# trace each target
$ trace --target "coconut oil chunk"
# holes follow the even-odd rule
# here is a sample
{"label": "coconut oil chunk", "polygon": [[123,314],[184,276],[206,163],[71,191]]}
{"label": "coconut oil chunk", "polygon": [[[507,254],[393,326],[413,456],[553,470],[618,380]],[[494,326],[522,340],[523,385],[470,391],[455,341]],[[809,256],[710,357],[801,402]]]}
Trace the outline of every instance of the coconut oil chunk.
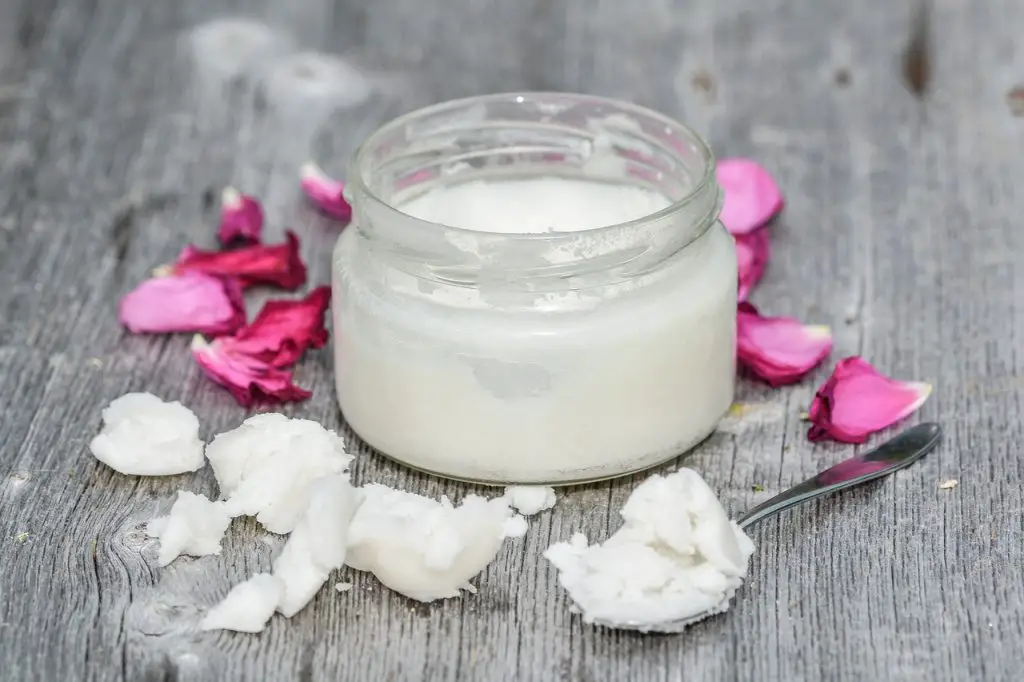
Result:
{"label": "coconut oil chunk", "polygon": [[506,489],[506,494],[509,498],[511,506],[524,516],[530,516],[553,507],[557,501],[554,488],[546,486],[511,486]]}
{"label": "coconut oil chunk", "polygon": [[151,393],[128,393],[112,401],[102,412],[103,429],[90,443],[90,450],[95,457],[120,473],[131,475],[173,475],[197,470],[204,465],[203,444],[199,437],[199,422],[194,413],[179,402],[166,402]]}
{"label": "coconut oil chunk", "polygon": [[255,516],[270,532],[287,533],[292,531],[308,504],[312,484],[316,479],[346,471],[352,458],[345,449],[343,440],[333,431],[325,429],[317,422],[300,419],[291,419],[279,413],[266,413],[251,417],[236,429],[218,435],[208,446],[206,453],[232,516],[247,515]]}
{"label": "coconut oil chunk", "polygon": [[147,525],[147,534],[160,540],[158,564],[164,567],[180,555],[201,556],[220,553],[222,536],[230,523],[231,519],[223,502],[213,502],[204,496],[180,490],[168,516],[156,518]]}
{"label": "coconut oil chunk", "polygon": [[475,591],[468,581],[483,570],[495,557],[506,534],[506,522],[513,516],[505,496],[489,500],[475,495],[468,496],[456,507],[445,496],[440,502],[418,495],[376,484],[369,484],[360,489],[362,500],[349,527],[347,564],[354,569],[371,572],[386,586],[414,599],[426,602],[458,596],[461,589]]}
{"label": "coconut oil chunk", "polygon": [[306,606],[327,580],[330,572],[341,567],[345,563],[348,528],[356,508],[356,493],[349,481],[348,474],[336,474],[319,479],[313,483],[308,506],[273,565],[273,573],[283,585],[283,595],[276,609],[288,618]]}
{"label": "coconut oil chunk", "polygon": [[199,626],[204,630],[223,629],[249,633],[261,632],[279,604],[284,589],[280,581],[270,574],[257,574],[248,580],[235,586],[220,603],[210,610]]}
{"label": "coconut oil chunk", "polygon": [[671,475],[650,477],[634,491],[620,512],[625,524],[604,543],[589,545],[586,536],[577,533],[570,541],[554,544],[543,554],[559,571],[559,583],[566,589],[585,622],[611,626],[622,625],[640,629],[672,621],[693,621],[726,610],[733,595],[743,582],[754,545],[737,525],[729,520],[719,500],[696,471],[684,468]]}

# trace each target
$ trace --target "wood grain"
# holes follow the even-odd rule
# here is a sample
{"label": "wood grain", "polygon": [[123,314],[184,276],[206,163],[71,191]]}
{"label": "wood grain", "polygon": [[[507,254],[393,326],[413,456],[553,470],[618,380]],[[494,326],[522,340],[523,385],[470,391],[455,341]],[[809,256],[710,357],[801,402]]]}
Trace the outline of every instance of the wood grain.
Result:
{"label": "wood grain", "polygon": [[[0,643],[0,678],[14,680],[851,680],[1019,680],[1024,632],[1022,401],[1024,397],[1024,229],[1024,125],[1008,104],[1024,70],[1019,38],[1024,6],[1011,0],[931,2],[929,96],[919,99],[905,84],[902,59],[916,27],[911,3],[696,0],[505,2],[498,0],[349,0],[241,1],[11,0],[0,4]],[[356,588],[342,595],[328,589],[292,620],[275,619],[261,637],[196,631],[198,619],[234,583],[268,567],[279,542],[250,521],[233,525],[221,555],[159,567],[141,526],[180,489],[214,493],[211,471],[161,480],[121,476],[95,462],[86,450],[106,401],[130,389],[183,401],[200,415],[206,437],[238,424],[245,416],[226,393],[200,378],[183,338],[130,337],[115,321],[115,299],[190,241],[212,245],[216,192],[230,182],[264,198],[273,237],[289,226],[299,232],[314,284],[328,281],[328,254],[338,229],[303,206],[296,193],[296,167],[311,156],[339,174],[357,141],[386,119],[416,106],[463,95],[514,89],[557,89],[629,98],[683,119],[708,136],[718,155],[757,157],[775,173],[787,194],[786,214],[772,226],[774,258],[755,300],[765,311],[834,326],[838,357],[859,352],[894,376],[932,381],[936,390],[920,416],[944,424],[946,442],[923,462],[874,486],[801,508],[757,527],[751,578],[730,612],[670,638],[609,632],[582,626],[540,552],[576,530],[601,539],[617,526],[616,511],[642,477],[562,491],[557,508],[534,519],[526,537],[511,541],[478,581],[479,595],[424,606],[390,593],[365,574],[338,572]],[[702,472],[732,510],[740,510],[850,454],[849,446],[808,444],[799,418],[827,367],[797,387],[775,391],[743,380],[738,391],[746,408],[685,461]],[[358,457],[355,478],[459,497],[471,488],[410,473],[365,450],[348,434]],[[298,373],[315,397],[287,411],[343,429],[333,398],[329,354],[309,354]],[[951,492],[937,489],[949,477],[960,481]]]}

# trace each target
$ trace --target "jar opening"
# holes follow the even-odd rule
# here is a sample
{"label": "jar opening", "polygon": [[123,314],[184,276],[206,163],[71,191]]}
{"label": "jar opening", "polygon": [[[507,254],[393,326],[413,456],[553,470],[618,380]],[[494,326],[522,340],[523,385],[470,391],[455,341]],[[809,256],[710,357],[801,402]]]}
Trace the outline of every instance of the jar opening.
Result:
{"label": "jar opening", "polygon": [[[707,145],[695,132],[657,113],[632,104],[584,95],[553,93],[511,93],[456,100],[412,112],[381,127],[358,148],[349,175],[349,193],[354,209],[356,230],[376,248],[386,250],[405,262],[403,269],[473,287],[483,277],[510,279],[546,277],[564,278],[630,263],[634,272],[685,247],[713,225],[720,209],[720,193],[714,179],[715,160]],[[658,193],[666,199],[664,208],[631,220],[573,231],[551,232],[497,232],[461,225],[450,225],[423,221],[404,212],[401,205],[434,189],[478,180],[503,181],[547,176],[633,186]]]}

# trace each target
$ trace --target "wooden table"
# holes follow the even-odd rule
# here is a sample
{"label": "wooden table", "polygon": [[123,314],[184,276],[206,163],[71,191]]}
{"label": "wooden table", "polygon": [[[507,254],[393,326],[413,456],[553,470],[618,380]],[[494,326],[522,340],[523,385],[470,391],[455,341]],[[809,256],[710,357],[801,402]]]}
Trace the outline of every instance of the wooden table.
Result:
{"label": "wooden table", "polygon": [[[5,0],[0,9],[0,678],[7,680],[867,680],[1020,680],[1024,653],[1022,401],[1024,394],[1024,88],[1024,5],[1014,0],[933,0],[930,45],[903,64],[917,24],[910,5],[885,1],[607,0],[292,0]],[[235,583],[268,566],[278,545],[251,520],[235,522],[218,557],[182,559],[161,570],[143,526],[181,488],[214,495],[212,471],[164,479],[121,476],[95,461],[86,449],[106,402],[128,390],[149,390],[195,409],[207,436],[235,426],[246,416],[227,394],[202,378],[187,352],[189,338],[129,337],[116,320],[116,299],[190,241],[212,246],[218,190],[231,182],[265,199],[272,238],[290,226],[300,234],[313,283],[325,283],[336,226],[314,214],[297,196],[296,168],[311,156],[338,174],[358,141],[386,119],[420,105],[459,96],[514,89],[581,91],[634,100],[678,117],[707,135],[719,156],[749,155],[773,169],[789,201],[773,230],[774,261],[754,300],[767,311],[834,326],[838,357],[859,353],[896,377],[931,381],[936,388],[920,417],[943,423],[945,444],[919,464],[881,483],[802,508],[756,527],[751,577],[729,612],[669,638],[594,630],[574,616],[541,550],[579,529],[600,540],[618,525],[617,510],[642,477],[568,490],[477,579],[480,594],[424,606],[382,589],[372,576],[342,572],[356,587],[345,595],[326,589],[293,620],[275,619],[261,636],[197,632],[200,615]],[[777,391],[743,380],[739,387],[740,412],[689,459],[736,512],[854,452],[852,446],[808,444],[800,418],[828,366],[797,387]],[[327,350],[308,354],[297,374],[315,397],[286,411],[341,429]],[[360,447],[354,476],[432,495],[464,495],[468,488],[409,473]]]}

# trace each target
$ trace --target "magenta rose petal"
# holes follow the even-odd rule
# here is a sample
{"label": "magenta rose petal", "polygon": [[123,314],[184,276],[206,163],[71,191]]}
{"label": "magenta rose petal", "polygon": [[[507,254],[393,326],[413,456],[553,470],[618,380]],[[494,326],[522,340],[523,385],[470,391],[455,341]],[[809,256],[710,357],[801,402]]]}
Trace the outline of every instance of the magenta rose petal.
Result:
{"label": "magenta rose petal", "polygon": [[759,230],[751,233],[735,235],[735,241],[738,269],[738,300],[742,302],[747,300],[752,290],[763,276],[770,254],[770,241],[768,231],[764,230]]}
{"label": "magenta rose petal", "polygon": [[744,235],[755,231],[767,224],[783,208],[784,200],[780,189],[768,171],[756,162],[743,158],[731,158],[718,161],[716,178],[725,195],[720,219],[731,234]]}
{"label": "magenta rose petal", "polygon": [[741,365],[774,387],[795,383],[819,365],[832,349],[832,335],[828,327],[801,324],[798,320],[787,317],[762,317],[750,303],[740,303],[737,315],[737,358]]}
{"label": "magenta rose petal", "polygon": [[218,230],[218,238],[222,244],[256,244],[260,242],[264,219],[263,209],[259,201],[250,195],[243,194],[233,187],[228,187],[222,191],[220,224]]}
{"label": "magenta rose petal", "polygon": [[308,162],[300,169],[300,184],[307,198],[322,212],[331,218],[346,221],[351,218],[351,207],[343,195],[345,184],[330,177],[314,162]]}
{"label": "magenta rose petal", "polygon": [[285,243],[272,245],[257,244],[226,251],[207,251],[190,245],[185,247],[174,264],[168,268],[175,273],[198,272],[225,277],[233,277],[238,279],[243,288],[258,284],[272,284],[288,290],[297,289],[305,283],[307,272],[299,252],[299,239],[293,232],[287,230]]}
{"label": "magenta rose petal", "polygon": [[923,382],[899,381],[881,374],[870,364],[856,355],[840,361],[829,378],[818,390],[809,410],[809,418],[812,423],[807,436],[812,441],[830,439],[847,443],[863,443],[870,434],[892,425],[916,411],[931,395],[932,385]]}
{"label": "magenta rose petal", "polygon": [[280,369],[250,356],[233,353],[216,339],[210,344],[201,335],[195,335],[191,348],[194,359],[206,375],[216,383],[226,388],[241,406],[250,407],[258,402],[279,403],[305,400],[311,396],[311,392],[294,385],[292,371]]}
{"label": "magenta rose petal", "polygon": [[266,303],[251,324],[241,329],[232,337],[224,339],[223,343],[229,345],[232,353],[246,355],[278,368],[290,366],[296,362],[308,348],[320,348],[326,344],[328,337],[324,317],[331,298],[330,286],[322,286],[314,289],[304,298],[297,300],[271,300]]}

